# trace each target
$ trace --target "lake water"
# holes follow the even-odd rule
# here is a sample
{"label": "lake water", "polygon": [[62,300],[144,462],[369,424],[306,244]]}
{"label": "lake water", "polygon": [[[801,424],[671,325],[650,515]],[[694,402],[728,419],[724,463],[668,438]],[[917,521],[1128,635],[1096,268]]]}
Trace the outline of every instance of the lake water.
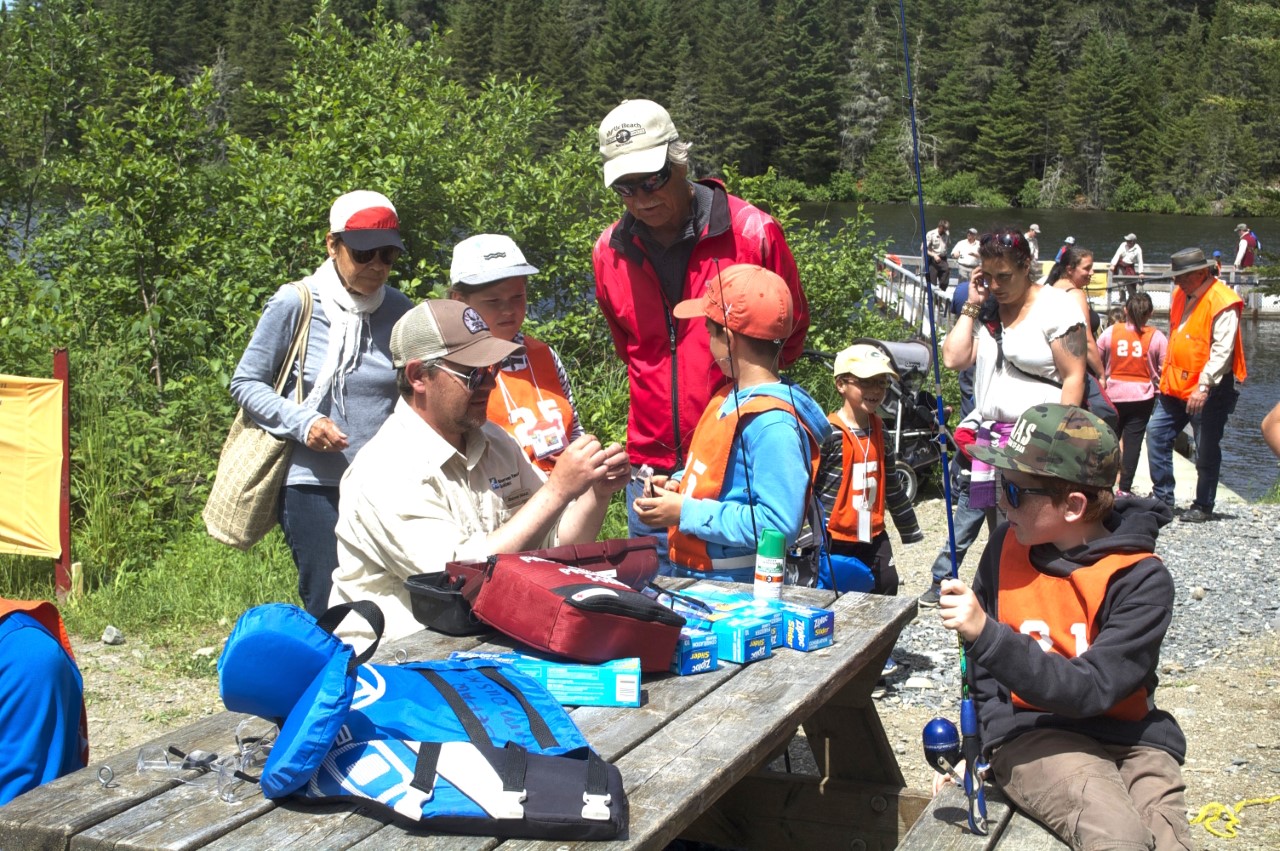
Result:
{"label": "lake water", "polygon": [[[1236,222],[1248,223],[1266,247],[1280,246],[1280,218],[1234,218],[1056,210],[992,209],[926,206],[924,228],[919,227],[916,205],[895,205],[864,205],[877,239],[886,239],[893,253],[919,256],[922,234],[935,226],[938,218],[947,218],[960,239],[970,225],[984,232],[1008,223],[1023,228],[1033,222],[1041,226],[1040,251],[1042,258],[1051,258],[1067,235],[1075,236],[1077,244],[1093,249],[1100,263],[1107,263],[1127,232],[1136,233],[1147,263],[1167,263],[1170,253],[1191,245],[1223,252],[1225,263],[1234,259]],[[1243,334],[1249,375],[1224,437],[1222,484],[1251,501],[1269,492],[1280,474],[1277,461],[1261,438],[1258,427],[1263,417],[1280,399],[1280,320],[1245,320]],[[827,219],[834,222],[855,214],[855,205],[826,204],[803,206],[801,215],[808,220]],[[1167,320],[1157,320],[1157,325],[1167,332]]]}

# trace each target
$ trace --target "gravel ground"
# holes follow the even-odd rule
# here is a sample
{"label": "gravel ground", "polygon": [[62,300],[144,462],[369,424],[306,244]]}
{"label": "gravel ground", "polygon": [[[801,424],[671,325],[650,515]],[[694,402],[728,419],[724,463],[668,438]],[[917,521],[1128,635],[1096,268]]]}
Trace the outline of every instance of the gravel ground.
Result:
{"label": "gravel ground", "polygon": [[[1280,522],[1280,506],[1224,505],[1217,521],[1201,525],[1172,524],[1163,530],[1157,547],[1175,576],[1177,598],[1172,627],[1165,641],[1158,702],[1177,716],[1187,735],[1190,750],[1184,770],[1191,816],[1211,801],[1231,806],[1241,801],[1280,795],[1280,673],[1275,662],[1280,651],[1280,597],[1272,584]],[[94,758],[119,752],[221,709],[214,678],[192,678],[179,672],[201,666],[176,664],[172,655],[131,638],[127,644],[115,647],[77,639],[76,652],[84,675]],[[928,790],[934,776],[921,754],[921,731],[928,720],[938,714],[958,721],[958,659],[955,639],[940,626],[935,609],[926,609],[904,630],[894,655],[902,667],[888,679],[878,698],[878,708],[910,789]],[[919,595],[928,586],[930,566],[946,533],[942,499],[928,499],[916,504],[926,541],[908,546],[895,543],[903,594]],[[1280,849],[1280,802],[1276,803],[1243,808],[1236,840],[1217,838],[1199,826],[1192,829],[1197,844],[1206,849]],[[795,769],[813,768],[801,741],[792,750]],[[226,630],[207,637],[209,646],[200,651],[206,661],[217,653]],[[969,579],[985,540],[981,538],[960,572]]]}

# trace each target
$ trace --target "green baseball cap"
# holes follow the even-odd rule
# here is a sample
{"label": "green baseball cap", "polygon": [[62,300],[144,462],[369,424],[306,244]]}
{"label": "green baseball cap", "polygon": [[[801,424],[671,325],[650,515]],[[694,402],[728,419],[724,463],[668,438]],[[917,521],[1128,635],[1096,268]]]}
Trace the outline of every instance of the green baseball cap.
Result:
{"label": "green baseball cap", "polygon": [[1004,447],[972,446],[969,451],[973,457],[994,467],[1056,478],[1083,485],[1110,489],[1115,483],[1120,461],[1119,443],[1112,429],[1101,419],[1080,407],[1047,403],[1034,406],[1023,413],[1016,422],[1009,441]]}

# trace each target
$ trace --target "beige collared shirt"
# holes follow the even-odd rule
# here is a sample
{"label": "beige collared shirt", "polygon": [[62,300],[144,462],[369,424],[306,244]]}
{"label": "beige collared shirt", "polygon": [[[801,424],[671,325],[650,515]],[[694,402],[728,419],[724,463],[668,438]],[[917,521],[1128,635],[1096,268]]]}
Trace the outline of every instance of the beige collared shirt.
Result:
{"label": "beige collared shirt", "polygon": [[[401,398],[387,421],[357,456],[342,478],[337,528],[338,566],[334,573],[330,605],[357,600],[373,600],[382,609],[386,622],[383,640],[395,640],[424,628],[414,619],[404,580],[413,574],[441,572],[448,561],[490,556],[486,537],[509,520],[543,483],[517,443],[498,426],[488,422],[466,435],[465,453],[460,453],[433,429]],[[357,618],[348,618],[337,634],[344,639],[369,636]],[[558,526],[538,546],[555,546],[558,540]]]}

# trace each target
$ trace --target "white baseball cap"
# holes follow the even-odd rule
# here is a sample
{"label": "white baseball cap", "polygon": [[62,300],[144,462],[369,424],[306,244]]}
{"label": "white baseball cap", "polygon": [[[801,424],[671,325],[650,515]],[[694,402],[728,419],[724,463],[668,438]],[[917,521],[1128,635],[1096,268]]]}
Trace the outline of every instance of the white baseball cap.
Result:
{"label": "white baseball cap", "polygon": [[652,100],[625,100],[608,114],[599,126],[599,148],[604,160],[603,170],[605,186],[609,187],[620,177],[630,174],[649,174],[661,170],[666,162],[668,143],[678,140],[678,133],[667,110]]}
{"label": "white baseball cap", "polygon": [[458,243],[453,250],[450,272],[451,282],[456,285],[471,286],[480,286],[513,277],[537,274],[540,269],[527,263],[523,253],[509,236],[497,234],[477,234]]}

